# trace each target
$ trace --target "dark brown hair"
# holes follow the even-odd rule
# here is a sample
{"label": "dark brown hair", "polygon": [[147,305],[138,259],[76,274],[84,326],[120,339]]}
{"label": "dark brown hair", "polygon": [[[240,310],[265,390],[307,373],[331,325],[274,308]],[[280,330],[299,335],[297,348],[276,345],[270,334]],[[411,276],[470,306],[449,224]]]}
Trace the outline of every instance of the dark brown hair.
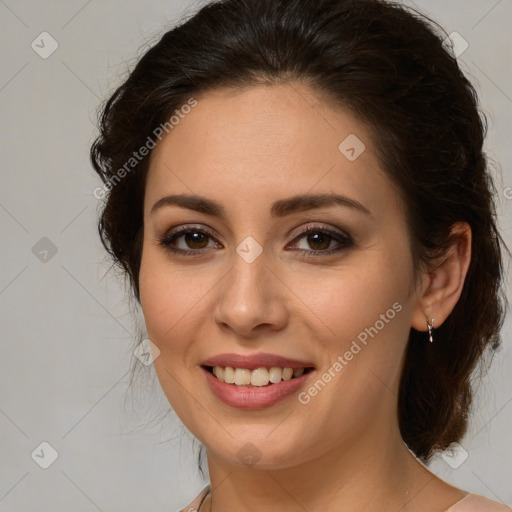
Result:
{"label": "dark brown hair", "polygon": [[135,297],[139,298],[138,279],[142,246],[144,189],[149,157],[143,159],[119,181],[119,171],[139,148],[145,145],[163,123],[193,96],[223,86],[234,87],[302,81],[350,112],[370,128],[382,167],[399,191],[405,203],[415,275],[420,268],[430,268],[436,257],[445,253],[452,241],[450,231],[455,222],[468,222],[472,230],[472,258],[460,299],[446,321],[435,332],[435,343],[428,343],[425,333],[411,329],[402,373],[398,403],[399,424],[405,444],[426,463],[435,451],[445,448],[465,434],[472,397],[471,376],[486,349],[498,349],[506,302],[502,288],[502,250],[505,245],[497,229],[494,199],[495,190],[483,146],[487,126],[474,89],[443,42],[446,36],[434,22],[417,12],[396,3],[379,0],[222,0],[210,3],[167,33],[143,55],[127,79],[106,102],[100,120],[100,134],[90,150],[94,168],[109,189],[98,226],[103,244],[119,267],[128,275]]}

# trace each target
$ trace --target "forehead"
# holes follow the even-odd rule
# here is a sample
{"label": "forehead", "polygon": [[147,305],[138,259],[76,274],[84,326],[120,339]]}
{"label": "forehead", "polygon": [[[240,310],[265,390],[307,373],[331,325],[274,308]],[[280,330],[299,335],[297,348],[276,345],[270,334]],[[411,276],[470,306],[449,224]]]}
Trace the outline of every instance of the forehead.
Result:
{"label": "forehead", "polygon": [[368,129],[349,113],[325,101],[320,95],[303,84],[295,84],[217,89],[196,97],[197,105],[189,111],[157,145],[151,155],[145,197],[152,203],[167,193],[195,193],[212,197],[223,203],[227,200],[242,204],[253,203],[309,192],[324,193],[337,192],[352,196],[364,204],[387,202],[394,191],[391,183],[380,167]]}

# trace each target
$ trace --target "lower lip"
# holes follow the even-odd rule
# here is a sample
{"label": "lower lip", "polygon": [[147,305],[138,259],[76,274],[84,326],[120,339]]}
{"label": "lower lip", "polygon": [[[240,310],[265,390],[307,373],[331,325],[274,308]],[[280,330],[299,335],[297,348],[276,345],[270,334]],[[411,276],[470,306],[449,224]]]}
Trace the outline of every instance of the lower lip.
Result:
{"label": "lower lip", "polygon": [[254,386],[238,386],[234,384],[227,384],[221,381],[206,369],[202,368],[209,386],[213,394],[223,402],[228,405],[244,409],[254,409],[268,407],[273,405],[296,392],[300,389],[313,371],[309,371],[302,376],[278,383],[260,387]]}

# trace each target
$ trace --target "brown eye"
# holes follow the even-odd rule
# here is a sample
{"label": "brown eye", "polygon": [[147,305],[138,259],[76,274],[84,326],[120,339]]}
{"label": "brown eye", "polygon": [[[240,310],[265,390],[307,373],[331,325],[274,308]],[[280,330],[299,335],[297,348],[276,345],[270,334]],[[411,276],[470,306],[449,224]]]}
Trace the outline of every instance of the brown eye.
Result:
{"label": "brown eye", "polygon": [[[200,232],[189,232],[182,235],[184,241],[188,248],[195,249],[201,249],[206,248],[208,235],[204,233]],[[206,240],[206,245],[205,243]]]}
{"label": "brown eye", "polygon": [[323,250],[328,249],[333,238],[326,234],[321,232],[313,234],[309,234],[306,238],[308,243],[311,248],[319,250]]}
{"label": "brown eye", "polygon": [[[310,227],[303,230],[298,237],[295,238],[293,245],[297,245],[297,241],[304,240],[307,247],[299,247],[298,251],[302,253],[308,253],[314,256],[324,256],[347,249],[354,245],[351,237],[342,233],[316,227]],[[336,245],[332,246],[332,242],[338,242],[337,247]]]}
{"label": "brown eye", "polygon": [[[172,232],[159,241],[159,244],[174,253],[194,253],[208,248],[208,242],[214,236],[202,229],[192,228],[187,228]],[[181,242],[181,247],[179,246]]]}
{"label": "brown eye", "polygon": [[[313,256],[326,256],[349,248],[354,245],[350,236],[342,233],[316,227],[314,228],[310,227],[303,230],[295,239],[293,245],[297,245],[299,241],[304,240],[306,247],[300,247],[296,249],[298,252]],[[159,244],[171,252],[176,254],[189,255],[199,255],[203,253],[208,249],[221,246],[217,242],[213,242],[213,245],[208,245],[211,240],[215,240],[213,234],[203,229],[190,227],[179,230],[172,231],[163,238],[159,240]],[[332,244],[337,241],[337,246]]]}

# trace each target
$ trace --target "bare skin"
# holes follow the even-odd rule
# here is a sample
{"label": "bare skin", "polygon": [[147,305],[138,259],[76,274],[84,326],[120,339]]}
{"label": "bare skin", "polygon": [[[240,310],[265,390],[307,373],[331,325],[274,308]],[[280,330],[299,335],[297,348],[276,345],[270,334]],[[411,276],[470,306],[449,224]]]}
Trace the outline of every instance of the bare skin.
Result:
{"label": "bare skin", "polygon": [[[415,285],[404,208],[400,197],[379,164],[369,132],[359,121],[340,108],[335,108],[302,83],[220,90],[196,97],[199,103],[152,151],[144,204],[144,234],[140,281],[141,302],[149,337],[162,352],[154,363],[161,386],[174,410],[190,431],[206,446],[212,491],[201,511],[296,511],[351,512],[374,511],[443,512],[466,494],[435,476],[409,452],[399,433],[396,409],[400,371],[410,328],[427,331],[426,316],[441,326],[458,301],[470,259],[471,229],[465,224],[457,225],[458,241],[434,270],[422,273]],[[246,410],[226,405],[211,393],[200,364],[216,354],[266,352],[314,362],[316,371],[310,385],[346,352],[364,329],[374,325],[397,302],[401,307],[331,381],[305,405],[294,395],[266,408]],[[273,202],[301,194],[339,194],[361,203],[369,212],[338,204],[272,217],[270,209]],[[157,200],[172,194],[196,194],[220,203],[225,208],[225,219],[170,204],[150,212]],[[214,234],[198,241],[182,236],[174,241],[174,248],[196,251],[196,256],[172,253],[158,242],[175,226],[207,230]],[[352,162],[337,147],[349,134],[355,134],[367,148]],[[321,233],[326,229],[350,235],[354,244],[344,244],[324,234],[323,241],[297,233],[306,224]],[[251,264],[238,255],[235,248],[251,235],[264,250]],[[254,466],[244,464],[237,453],[249,442],[256,446],[260,458]],[[340,248],[328,256],[320,252]]]}

